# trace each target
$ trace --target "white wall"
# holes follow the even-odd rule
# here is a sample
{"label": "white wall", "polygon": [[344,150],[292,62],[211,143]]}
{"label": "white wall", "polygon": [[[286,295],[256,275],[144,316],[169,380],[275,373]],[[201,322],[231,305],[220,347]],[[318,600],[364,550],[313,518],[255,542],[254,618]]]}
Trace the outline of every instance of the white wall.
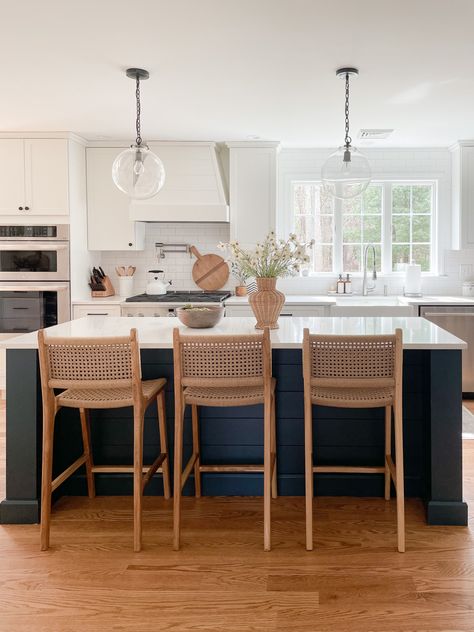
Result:
{"label": "white wall", "polygon": [[[155,242],[172,243],[184,243],[196,246],[202,254],[213,253],[222,254],[216,246],[220,241],[229,242],[229,224],[211,223],[147,223],[146,228],[146,247],[144,251],[126,252],[102,252],[101,256],[102,266],[105,272],[110,276],[118,292],[118,284],[115,267],[119,265],[136,265],[137,269],[134,279],[134,292],[139,293],[144,291],[147,279],[147,271],[151,269],[164,269],[166,279],[171,280],[173,289],[198,289],[192,279],[192,267],[196,260],[194,256],[178,253],[166,254],[164,259],[157,259]],[[226,287],[230,289],[236,285],[231,277]]]}
{"label": "white wall", "polygon": [[[372,168],[374,180],[419,179],[435,179],[438,183],[437,223],[438,227],[438,259],[439,277],[423,277],[423,291],[444,294],[454,292],[460,293],[461,280],[459,265],[453,264],[450,250],[452,246],[452,198],[451,194],[452,180],[451,163],[452,155],[448,148],[434,148],[386,149],[363,148],[363,152],[368,158]],[[281,150],[279,157],[277,215],[277,231],[286,234],[291,230],[291,181],[296,180],[319,180],[321,176],[321,167],[333,149],[320,149],[294,148]],[[334,281],[325,277],[311,277],[298,280],[282,281],[279,286],[286,291],[290,287],[299,287],[298,291],[305,291],[325,292]],[[398,293],[402,291],[403,279],[395,276],[388,276],[379,280],[378,290],[383,293],[383,286],[387,285],[389,293]],[[355,289],[358,283],[356,278]]]}

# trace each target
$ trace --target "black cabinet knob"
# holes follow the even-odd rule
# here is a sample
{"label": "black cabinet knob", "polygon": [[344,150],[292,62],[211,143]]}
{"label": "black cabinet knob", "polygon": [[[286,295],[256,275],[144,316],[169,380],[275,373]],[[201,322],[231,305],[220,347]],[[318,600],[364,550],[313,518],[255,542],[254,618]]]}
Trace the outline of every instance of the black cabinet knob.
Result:
{"label": "black cabinet knob", "polygon": [[25,206],[25,210],[30,210],[28,206]]}
{"label": "black cabinet knob", "polygon": [[128,246],[129,244],[129,247],[131,247],[133,246],[133,243],[129,242]]}
{"label": "black cabinet knob", "polygon": [[21,206],[18,207],[19,210],[23,210],[23,207]]}

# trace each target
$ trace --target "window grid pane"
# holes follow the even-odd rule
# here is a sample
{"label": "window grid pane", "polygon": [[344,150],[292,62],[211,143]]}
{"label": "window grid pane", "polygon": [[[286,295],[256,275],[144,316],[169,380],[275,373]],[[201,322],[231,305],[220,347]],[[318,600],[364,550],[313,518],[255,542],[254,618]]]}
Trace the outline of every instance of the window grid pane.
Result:
{"label": "window grid pane", "polygon": [[408,185],[392,185],[392,271],[403,271],[406,264],[412,262],[420,264],[423,272],[431,271],[431,240],[432,218],[433,184],[412,184]]}
{"label": "window grid pane", "polygon": [[315,244],[310,252],[310,269],[315,272],[333,272],[333,266],[334,205],[334,201],[331,196],[326,193],[318,183],[293,183],[294,211],[293,215],[294,223],[294,230],[299,240],[306,241],[315,240]]}
{"label": "window grid pane", "polygon": [[371,242],[376,248],[376,269],[381,272],[382,260],[382,221],[383,199],[383,184],[375,184],[369,186],[362,196],[344,201],[342,205],[342,240],[343,272],[360,272],[362,268],[362,256],[364,247]]}

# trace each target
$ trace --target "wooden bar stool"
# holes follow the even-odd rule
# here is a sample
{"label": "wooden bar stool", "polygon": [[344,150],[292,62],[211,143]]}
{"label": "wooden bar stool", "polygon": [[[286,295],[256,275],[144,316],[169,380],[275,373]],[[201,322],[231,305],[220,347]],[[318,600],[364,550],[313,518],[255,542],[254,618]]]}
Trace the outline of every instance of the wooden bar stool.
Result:
{"label": "wooden bar stool", "polygon": [[[41,504],[41,550],[49,549],[51,502],[51,494],[56,489],[81,466],[85,463],[89,498],[95,497],[94,472],[134,472],[134,551],[141,551],[142,529],[142,500],[143,490],[157,471],[163,472],[164,498],[170,498],[170,487],[166,425],[165,396],[166,379],[141,380],[140,354],[136,329],[131,329],[129,337],[86,338],[63,338],[47,336],[43,329],[38,332],[39,353],[43,406],[43,450]],[[134,466],[98,466],[93,464],[90,441],[89,409],[119,408],[132,406],[134,413]],[[54,425],[56,415],[61,407],[78,408],[80,413],[84,453],[75,462],[52,481],[52,472]],[[151,466],[143,467],[143,437],[144,415],[147,408],[156,398],[157,402],[161,452]],[[67,389],[56,395],[54,389]]]}
{"label": "wooden bar stool", "polygon": [[[394,483],[397,501],[397,528],[399,552],[405,552],[404,479],[403,456],[402,381],[403,349],[401,328],[396,330],[394,335],[352,336],[311,335],[305,328],[303,344],[304,401],[305,431],[305,484],[306,506],[306,550],[313,550],[313,473],[346,473],[385,474],[385,499],[389,501],[391,478]],[[385,407],[385,465],[379,467],[353,466],[313,466],[312,425],[313,421],[312,404],[330,407],[353,408]],[[394,429],[396,464],[392,459],[391,446],[392,407],[394,412]]]}
{"label": "wooden bar stool", "polygon": [[[275,407],[275,380],[272,376],[270,337],[268,329],[262,334],[227,336],[182,336],[176,327],[173,333],[174,363],[175,406],[174,497],[173,549],[180,550],[181,492],[190,474],[194,469],[196,498],[201,494],[200,472],[264,472],[264,548],[267,552],[271,547],[271,496],[277,498]],[[200,458],[198,406],[248,406],[257,404],[264,404],[264,465],[203,465]],[[182,464],[184,412],[188,403],[192,409],[193,452],[183,471]]]}

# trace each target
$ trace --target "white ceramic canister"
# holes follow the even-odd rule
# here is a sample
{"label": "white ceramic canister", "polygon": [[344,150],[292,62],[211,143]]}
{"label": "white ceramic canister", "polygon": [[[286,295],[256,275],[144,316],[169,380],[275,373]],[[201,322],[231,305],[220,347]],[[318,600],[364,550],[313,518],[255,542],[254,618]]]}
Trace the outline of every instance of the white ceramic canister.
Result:
{"label": "white ceramic canister", "polygon": [[119,295],[125,298],[129,297],[133,295],[133,276],[119,276]]}

